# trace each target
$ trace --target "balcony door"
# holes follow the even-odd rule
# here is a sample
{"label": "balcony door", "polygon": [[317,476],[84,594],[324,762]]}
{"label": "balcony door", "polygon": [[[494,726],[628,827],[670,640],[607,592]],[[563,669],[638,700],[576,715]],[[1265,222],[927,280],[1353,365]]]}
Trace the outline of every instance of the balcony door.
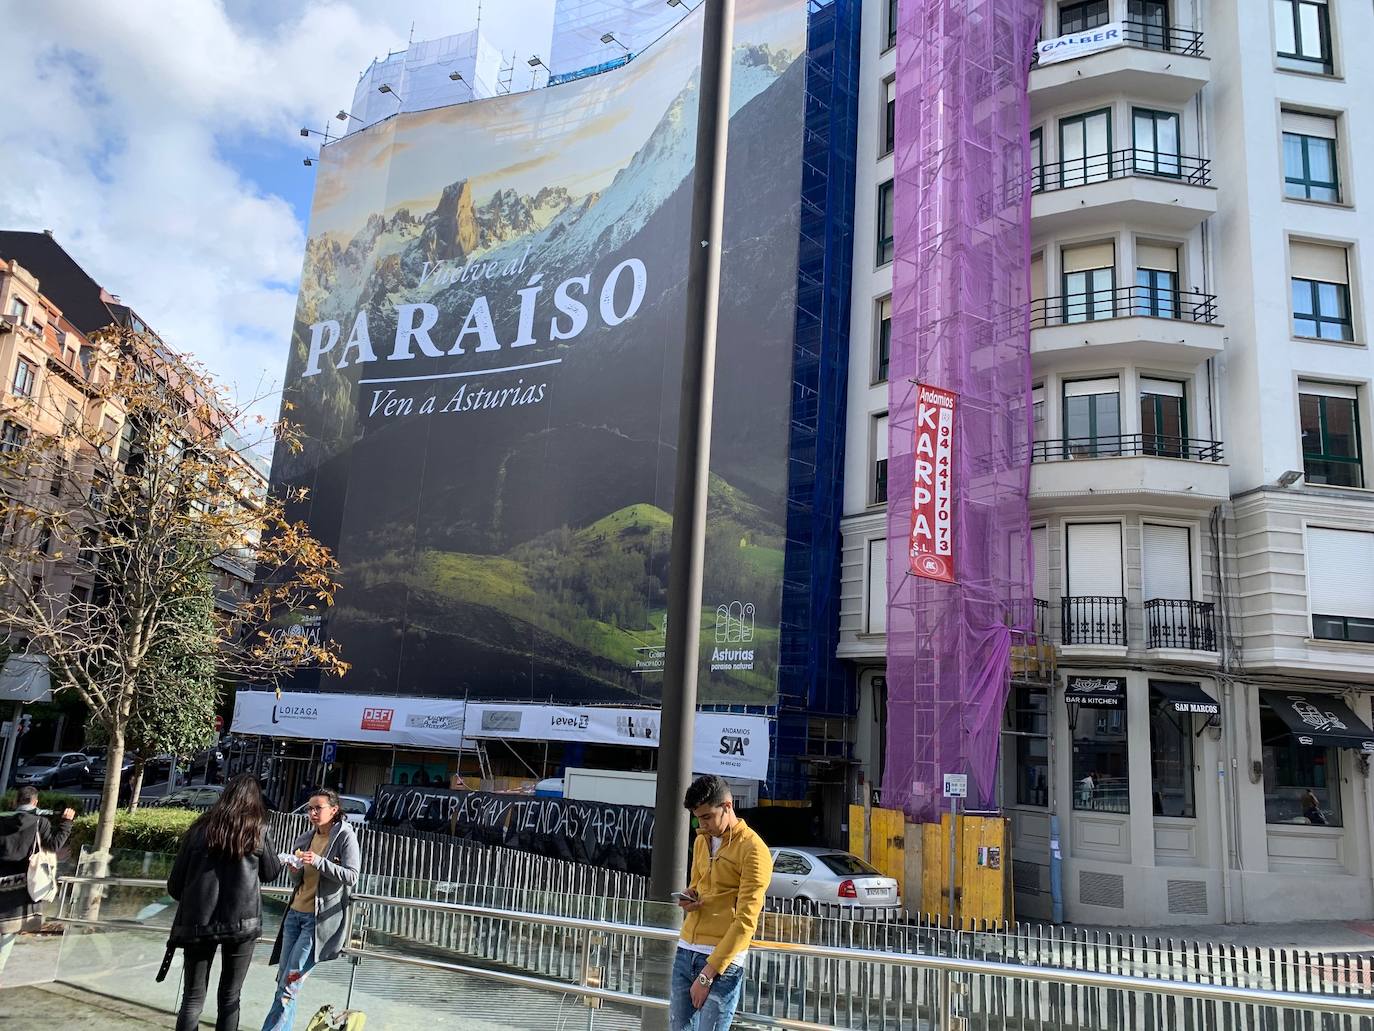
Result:
{"label": "balcony door", "polygon": [[1128,19],[1141,34],[1140,41],[1144,47],[1152,49],[1169,50],[1169,13],[1167,0],[1129,0],[1128,11]]}
{"label": "balcony door", "polygon": [[1140,415],[1143,453],[1160,457],[1189,458],[1186,397],[1183,383],[1170,381],[1142,378],[1140,382]]}
{"label": "balcony door", "polygon": [[1111,178],[1111,147],[1110,108],[1066,118],[1060,121],[1060,185],[1064,188],[1102,181]]}
{"label": "balcony door", "polygon": [[1097,379],[1065,382],[1063,400],[1065,457],[1070,458],[1112,456],[1121,454],[1121,435],[1119,380],[1115,376]]}
{"label": "balcony door", "polygon": [[1066,644],[1126,645],[1125,608],[1120,523],[1085,523],[1066,526],[1066,592],[1061,601],[1063,638]]}
{"label": "balcony door", "polygon": [[1151,647],[1189,648],[1194,646],[1194,637],[1189,630],[1193,626],[1190,530],[1186,527],[1170,526],[1146,523],[1143,528],[1143,590],[1148,642]]}
{"label": "balcony door", "polygon": [[1134,311],[1136,315],[1170,319],[1180,317],[1179,300],[1178,249],[1172,246],[1145,243],[1137,241],[1136,246],[1136,274]]}
{"label": "balcony door", "polygon": [[1178,178],[1181,174],[1180,135],[1180,121],[1178,113],[1136,108],[1133,112],[1133,127],[1134,169],[1139,174],[1163,176]]}
{"label": "balcony door", "polygon": [[1063,323],[1074,323],[1111,318],[1115,313],[1115,248],[1112,242],[1063,248],[1061,253],[1063,309]]}

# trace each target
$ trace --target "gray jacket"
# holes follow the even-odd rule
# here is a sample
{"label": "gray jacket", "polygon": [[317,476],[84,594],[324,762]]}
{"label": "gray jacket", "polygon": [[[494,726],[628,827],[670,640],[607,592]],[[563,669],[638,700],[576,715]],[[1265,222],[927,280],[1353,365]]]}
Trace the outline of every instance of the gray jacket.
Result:
{"label": "gray jacket", "polygon": [[[351,900],[361,867],[361,851],[355,832],[340,813],[318,865],[319,879],[315,900],[315,962],[324,962],[338,958],[348,941],[351,916]],[[292,851],[308,850],[315,832],[312,827],[297,838],[292,846]],[[292,900],[302,884],[304,869],[290,871],[290,878],[293,884]],[[280,930],[268,963],[278,964],[283,949]]]}

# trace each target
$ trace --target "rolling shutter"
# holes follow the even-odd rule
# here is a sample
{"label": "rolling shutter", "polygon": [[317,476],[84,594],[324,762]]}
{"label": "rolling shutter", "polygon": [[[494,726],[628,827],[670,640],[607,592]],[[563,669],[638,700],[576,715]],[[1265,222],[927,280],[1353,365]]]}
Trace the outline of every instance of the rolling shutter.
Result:
{"label": "rolling shutter", "polygon": [[1109,242],[1065,248],[1062,252],[1062,272],[1069,273],[1114,267],[1115,261],[1114,243]]}
{"label": "rolling shutter", "polygon": [[1136,247],[1136,264],[1138,268],[1178,272],[1178,251],[1177,247],[1137,242]]}
{"label": "rolling shutter", "polygon": [[1286,110],[1282,114],[1282,130],[1287,133],[1333,140],[1337,139],[1337,123],[1335,118]]}
{"label": "rolling shutter", "polygon": [[1049,600],[1049,547],[1048,528],[1044,526],[1032,527],[1033,575],[1033,597],[1043,601]]}
{"label": "rolling shutter", "polygon": [[868,551],[866,581],[866,632],[873,634],[885,633],[887,600],[886,540],[874,540],[869,542]]}
{"label": "rolling shutter", "polygon": [[1309,527],[1307,531],[1307,573],[1310,604],[1313,614],[1374,618],[1374,543],[1374,533],[1326,528]]}
{"label": "rolling shutter", "polygon": [[1120,597],[1124,595],[1121,559],[1121,527],[1119,523],[1101,523],[1097,524],[1074,524],[1067,527],[1068,573],[1067,595],[1078,597],[1089,596]]}
{"label": "rolling shutter", "polygon": [[1349,280],[1347,254],[1345,247],[1294,241],[1290,241],[1290,252],[1291,274],[1293,278],[1332,283],[1347,284]]}
{"label": "rolling shutter", "polygon": [[1155,599],[1191,599],[1191,578],[1190,533],[1188,528],[1182,527],[1145,524],[1143,530],[1144,556],[1143,581],[1143,600],[1148,601]]}

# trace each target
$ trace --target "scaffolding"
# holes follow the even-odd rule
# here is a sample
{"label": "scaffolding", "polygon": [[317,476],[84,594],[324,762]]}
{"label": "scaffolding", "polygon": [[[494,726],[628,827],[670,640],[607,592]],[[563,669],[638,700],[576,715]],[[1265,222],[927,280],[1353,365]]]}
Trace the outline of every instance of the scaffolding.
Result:
{"label": "scaffolding", "polygon": [[[970,809],[994,807],[1000,726],[1012,670],[1012,658],[1034,618],[1028,506],[1030,438],[1028,108],[1027,79],[1042,6],[1039,0],[900,0],[897,39],[893,332],[889,385],[889,447],[892,490],[888,505],[888,746],[882,798],[920,822],[938,819],[942,774],[967,773]],[[917,382],[951,390],[958,395],[953,487],[956,581],[953,585],[914,576],[909,557],[912,511],[914,402]]]}

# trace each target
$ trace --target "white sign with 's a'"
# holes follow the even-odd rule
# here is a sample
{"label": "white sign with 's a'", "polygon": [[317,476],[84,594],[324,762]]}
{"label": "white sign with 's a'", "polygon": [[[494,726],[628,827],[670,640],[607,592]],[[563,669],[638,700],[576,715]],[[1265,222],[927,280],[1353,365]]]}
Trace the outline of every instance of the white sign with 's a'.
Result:
{"label": "white sign with 's a'", "polygon": [[967,797],[967,786],[968,778],[966,774],[943,774],[943,795],[947,798],[960,798]]}

